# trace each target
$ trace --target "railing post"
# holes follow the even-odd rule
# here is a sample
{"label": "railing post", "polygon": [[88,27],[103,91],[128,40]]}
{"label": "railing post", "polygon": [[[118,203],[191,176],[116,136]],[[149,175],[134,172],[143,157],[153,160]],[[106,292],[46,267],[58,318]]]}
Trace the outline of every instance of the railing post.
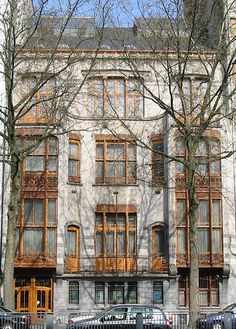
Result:
{"label": "railing post", "polygon": [[143,314],[141,313],[137,313],[136,316],[136,329],[143,329]]}
{"label": "railing post", "polygon": [[54,329],[54,319],[53,314],[46,314],[46,329]]}
{"label": "railing post", "polygon": [[224,317],[224,329],[232,329],[232,313],[230,312],[225,312]]}

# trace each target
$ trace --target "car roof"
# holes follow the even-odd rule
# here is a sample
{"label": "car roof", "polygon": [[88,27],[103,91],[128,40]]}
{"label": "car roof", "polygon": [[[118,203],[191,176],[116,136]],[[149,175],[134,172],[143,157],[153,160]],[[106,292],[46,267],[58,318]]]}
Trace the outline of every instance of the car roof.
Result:
{"label": "car roof", "polygon": [[157,306],[152,305],[140,304],[114,304],[116,305],[111,305],[110,308],[123,307],[141,307],[150,308],[157,309],[162,311],[161,308],[160,308]]}

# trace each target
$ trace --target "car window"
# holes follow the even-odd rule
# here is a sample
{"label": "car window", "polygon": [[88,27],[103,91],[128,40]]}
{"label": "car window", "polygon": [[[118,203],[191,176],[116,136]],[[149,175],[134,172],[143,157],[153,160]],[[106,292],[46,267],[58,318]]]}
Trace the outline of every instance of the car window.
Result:
{"label": "car window", "polygon": [[234,306],[231,310],[231,312],[235,314],[236,312],[236,306]]}
{"label": "car window", "polygon": [[126,318],[127,312],[127,308],[114,308],[116,309],[111,309],[109,312],[105,313],[103,317],[103,321],[108,321],[125,320]]}
{"label": "car window", "polygon": [[5,314],[5,313],[1,308],[0,310],[0,314]]}
{"label": "car window", "polygon": [[133,307],[131,308],[130,317],[131,319],[135,319],[137,314],[138,313],[142,313],[144,319],[152,319],[153,315],[153,310],[151,308],[139,307]]}

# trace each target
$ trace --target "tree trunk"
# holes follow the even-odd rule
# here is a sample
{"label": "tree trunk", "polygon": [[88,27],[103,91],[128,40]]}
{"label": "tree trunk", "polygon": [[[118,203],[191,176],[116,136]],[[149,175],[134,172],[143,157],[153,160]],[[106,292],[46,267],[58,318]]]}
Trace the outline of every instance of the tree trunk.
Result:
{"label": "tree trunk", "polygon": [[189,232],[190,254],[190,271],[189,302],[189,329],[196,329],[196,321],[198,316],[199,310],[199,272],[198,249],[198,217],[199,205],[196,193],[196,184],[195,177],[196,161],[194,158],[196,147],[195,143],[190,141],[188,151],[189,159],[188,182],[189,210]]}
{"label": "tree trunk", "polygon": [[4,305],[14,310],[14,266],[13,264],[15,255],[16,247],[16,228],[19,217],[20,211],[20,162],[18,158],[14,155],[12,155],[11,160],[11,172],[10,195],[10,199],[8,209],[7,234],[5,250],[5,257],[3,277],[3,291]]}

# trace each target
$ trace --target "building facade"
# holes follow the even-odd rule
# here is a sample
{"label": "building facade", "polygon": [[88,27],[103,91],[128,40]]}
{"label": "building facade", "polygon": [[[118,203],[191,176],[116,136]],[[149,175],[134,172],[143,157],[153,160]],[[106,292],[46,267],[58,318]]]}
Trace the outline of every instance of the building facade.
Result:
{"label": "building facade", "polygon": [[[17,311],[44,312],[93,312],[115,303],[135,303],[156,304],[167,311],[187,311],[189,298],[189,238],[188,193],[186,189],[187,169],[183,164],[187,157],[185,145],[175,121],[163,109],[160,100],[168,105],[172,100],[181,124],[181,115],[191,121],[190,126],[199,126],[199,122],[194,122],[199,112],[209,80],[197,51],[191,51],[183,81],[184,98],[175,90],[168,92],[170,74],[163,63],[177,63],[177,54],[168,48],[168,61],[164,60],[162,48],[151,52],[141,37],[149,35],[147,29],[141,29],[137,20],[135,28],[116,29],[106,28],[99,51],[94,61],[93,27],[88,28],[91,43],[77,51],[83,54],[83,60],[75,61],[71,75],[72,84],[82,86],[70,107],[69,115],[57,131],[46,138],[22,161],[21,176],[21,213],[17,228],[17,251],[14,263],[15,275],[15,307]],[[235,177],[234,156],[220,158],[219,154],[226,152],[234,145],[235,132],[232,120],[221,118],[220,123],[210,124],[201,136],[196,156],[199,161],[196,173],[196,191],[199,202],[198,237],[199,243],[199,283],[200,305],[207,311],[218,309],[234,301],[235,273]],[[20,146],[40,139],[44,131],[44,125],[48,122],[47,103],[52,98],[55,82],[53,78],[48,80],[34,94],[34,105],[18,122],[16,133]],[[25,75],[23,64],[17,72],[21,80],[21,86],[17,97],[23,97],[37,82],[41,73],[37,61]],[[58,48],[58,56],[55,61],[64,61],[71,48],[69,36],[76,36],[74,26],[66,29],[65,38]],[[222,70],[217,68],[214,74],[213,92],[218,90],[222,77]],[[202,52],[207,63],[212,61],[212,52],[207,49]],[[110,37],[116,34],[122,39],[123,48],[117,46],[115,39]],[[190,112],[182,114],[182,106]],[[2,233],[5,239],[6,229]],[[175,156],[179,161],[172,161]],[[25,59],[31,61],[31,56]]]}

